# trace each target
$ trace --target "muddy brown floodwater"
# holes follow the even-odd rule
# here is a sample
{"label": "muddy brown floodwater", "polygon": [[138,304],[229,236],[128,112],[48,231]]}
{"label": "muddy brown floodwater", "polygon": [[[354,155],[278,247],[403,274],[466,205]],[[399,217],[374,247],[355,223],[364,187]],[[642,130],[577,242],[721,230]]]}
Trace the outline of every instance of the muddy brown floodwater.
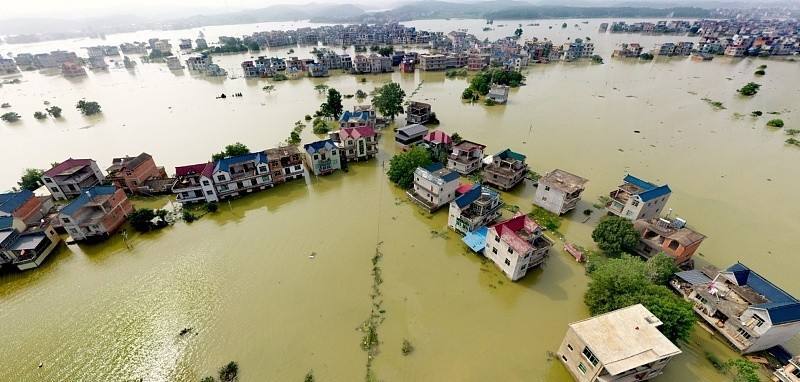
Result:
{"label": "muddy brown floodwater", "polygon": [[[569,322],[588,317],[582,298],[587,282],[583,268],[556,248],[543,268],[512,284],[490,264],[467,252],[456,234],[447,232],[445,211],[430,216],[407,202],[403,193],[388,182],[381,167],[395,152],[391,130],[384,130],[378,159],[352,166],[350,172],[285,185],[221,205],[220,211],[189,225],[182,223],[155,233],[133,236],[129,251],[118,236],[98,245],[69,245],[49,258],[40,269],[23,273],[5,272],[0,280],[0,380],[15,381],[196,381],[230,360],[239,361],[242,381],[299,381],[311,368],[320,381],[359,381],[365,376],[366,353],[360,349],[361,333],[355,330],[370,313],[371,261],[377,242],[382,242],[383,295],[386,320],[379,326],[380,350],[373,367],[379,379],[389,381],[570,381],[567,371],[548,353],[556,350]],[[549,37],[559,44],[569,38],[590,36],[607,62],[602,65],[576,63],[533,66],[527,69],[527,86],[512,90],[508,105],[491,107],[461,103],[465,78],[447,79],[443,73],[392,74],[369,76],[335,75],[329,78],[276,82],[271,94],[261,90],[268,80],[209,79],[186,72],[171,72],[162,64],[140,64],[133,70],[113,69],[73,80],[47,73],[25,72],[19,84],[0,87],[0,98],[24,117],[18,124],[0,124],[0,188],[11,188],[25,167],[41,168],[70,156],[95,158],[104,169],[113,157],[146,151],[167,168],[203,161],[228,143],[240,141],[257,150],[285,141],[294,122],[315,111],[323,99],[313,88],[321,82],[349,94],[395,80],[409,93],[422,84],[413,99],[432,103],[444,131],[486,144],[492,153],[509,147],[526,155],[533,169],[542,173],[558,167],[591,179],[583,201],[560,229],[571,241],[590,246],[590,232],[602,214],[599,210],[585,223],[581,212],[619,183],[626,171],[673,188],[669,207],[708,237],[697,256],[698,263],[725,266],[741,260],[793,294],[800,295],[800,263],[795,259],[799,227],[800,149],[784,146],[785,133],[764,127],[767,117],[750,118],[751,110],[779,111],[788,128],[800,128],[800,79],[797,62],[716,57],[712,62],[693,62],[685,58],[642,62],[613,60],[608,56],[618,42],[639,41],[645,46],[682,37],[597,34],[598,19],[561,30],[561,20],[540,20],[541,27],[524,27],[525,36]],[[704,357],[707,350],[726,360],[735,354],[699,327],[659,381],[725,381]],[[160,32],[152,31],[110,36],[104,41],[87,39],[1,47],[3,51],[38,52],[159,37],[197,37],[197,30]],[[445,31],[466,28],[483,38],[511,34],[518,20],[483,34],[483,20],[434,20],[408,23],[422,28]],[[308,25],[298,22],[203,28],[207,38]],[[769,66],[759,94],[749,99],[738,96],[734,90],[753,79],[753,70],[763,62]],[[528,184],[502,196],[506,202],[529,210],[534,188]],[[82,117],[72,107],[82,97],[101,102],[102,116]],[[37,121],[31,116],[47,101],[64,109],[64,119]],[[214,57],[234,76],[242,76],[238,66],[249,54]],[[171,197],[136,202],[140,207],[169,205]],[[410,339],[416,350],[409,357],[401,354],[402,339]],[[722,101],[727,109],[715,110],[700,98]],[[214,99],[221,93],[242,92],[242,98]],[[179,337],[179,330],[193,326],[198,335]],[[304,142],[316,139],[309,126],[302,134]],[[309,47],[295,48],[302,57]],[[796,338],[789,348],[800,350]]]}

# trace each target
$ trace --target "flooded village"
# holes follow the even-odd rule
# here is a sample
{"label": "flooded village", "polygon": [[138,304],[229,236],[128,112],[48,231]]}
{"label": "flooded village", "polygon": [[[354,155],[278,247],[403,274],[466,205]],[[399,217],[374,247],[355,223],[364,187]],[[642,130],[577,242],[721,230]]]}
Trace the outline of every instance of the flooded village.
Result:
{"label": "flooded village", "polygon": [[[796,20],[511,20],[420,20],[401,24],[329,25],[278,23],[211,27],[165,32],[144,31],[96,39],[1,45],[15,53],[1,59],[0,114],[18,114],[0,125],[0,136],[6,145],[0,177],[8,192],[0,193],[0,315],[7,324],[1,338],[17,361],[0,366],[0,374],[14,380],[199,380],[233,358],[241,367],[241,380],[298,380],[309,373],[324,380],[367,380],[726,381],[751,366],[760,380],[795,381],[800,373],[800,307],[793,239],[800,230],[796,200],[798,148],[793,143],[800,87],[795,58],[800,51],[800,25]],[[757,97],[736,93],[751,81],[761,86]],[[656,280],[653,268],[669,270]]]}

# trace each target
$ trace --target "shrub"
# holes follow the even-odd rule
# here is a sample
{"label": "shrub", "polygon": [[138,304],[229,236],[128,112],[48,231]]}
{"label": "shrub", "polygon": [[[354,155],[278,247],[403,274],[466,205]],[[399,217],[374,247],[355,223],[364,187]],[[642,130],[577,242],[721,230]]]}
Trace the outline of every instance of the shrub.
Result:
{"label": "shrub", "polygon": [[758,84],[753,82],[749,82],[749,83],[745,85],[741,88],[737,90],[741,95],[746,96],[752,96],[756,94],[759,90],[761,85]]}
{"label": "shrub", "polygon": [[755,117],[759,117],[763,115],[763,112],[758,110],[751,112],[751,116]]}
{"label": "shrub", "polygon": [[101,106],[97,102],[93,101],[87,101],[83,99],[76,104],[76,108],[80,110],[82,114],[88,116],[96,114],[101,113]]}
{"label": "shrub", "polygon": [[414,348],[412,344],[406,339],[404,339],[402,343],[401,350],[401,351],[404,356],[408,355],[413,352]]}
{"label": "shrub", "polygon": [[758,76],[762,76],[766,74],[765,70],[763,70],[759,69],[754,72],[754,74]]}
{"label": "shrub", "polygon": [[182,213],[182,217],[185,222],[190,223],[194,222],[197,218],[190,210],[184,209]]}
{"label": "shrub", "polygon": [[218,209],[218,204],[219,203],[211,201],[213,202],[208,202],[205,206],[206,210],[210,213],[213,213],[217,211]]}
{"label": "shrub", "polygon": [[48,108],[47,107],[46,112],[54,118],[60,118],[61,116],[62,110],[60,107],[56,106],[52,106]]}
{"label": "shrub", "polygon": [[539,224],[546,229],[552,231],[556,231],[560,226],[561,222],[561,218],[557,215],[538,206],[533,206],[533,210],[527,215]]}
{"label": "shrub", "polygon": [[39,111],[36,111],[34,114],[34,118],[38,120],[41,120],[47,118],[47,114],[43,112]]}
{"label": "shrub", "polygon": [[20,115],[15,112],[8,112],[1,115],[0,118],[4,121],[8,123],[12,123],[18,121],[21,117]]}
{"label": "shrub", "polygon": [[232,360],[231,362],[219,369],[218,373],[220,382],[235,382],[238,378],[238,364]]}
{"label": "shrub", "polygon": [[766,125],[770,127],[782,128],[784,125],[784,123],[782,119],[773,119],[769,121],[768,121]]}

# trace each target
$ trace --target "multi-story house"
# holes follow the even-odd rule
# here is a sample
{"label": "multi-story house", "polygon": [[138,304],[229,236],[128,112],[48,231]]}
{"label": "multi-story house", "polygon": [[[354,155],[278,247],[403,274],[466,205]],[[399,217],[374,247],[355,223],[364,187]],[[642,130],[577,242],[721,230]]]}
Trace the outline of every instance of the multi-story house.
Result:
{"label": "multi-story house", "polygon": [[589,180],[563,170],[557,169],[548,173],[538,180],[538,184],[533,203],[538,206],[558,215],[564,214],[575,208],[581,197],[581,193],[585,190],[585,185]]}
{"label": "multi-story house", "polygon": [[428,131],[426,127],[420,124],[412,124],[406,126],[402,128],[397,129],[395,136],[395,140],[400,146],[407,147],[421,141]]}
{"label": "multi-story house", "polygon": [[483,157],[483,150],[485,146],[481,144],[466,140],[462,140],[453,146],[451,154],[448,156],[447,167],[463,175],[467,175],[481,168]]}
{"label": "multi-story house", "polygon": [[690,264],[692,256],[697,250],[705,238],[705,236],[686,226],[686,221],[679,218],[660,217],[649,220],[638,220],[634,222],[634,228],[641,234],[639,243],[634,250],[637,254],[645,258],[650,258],[660,253],[664,253],[674,259],[675,263],[680,266]]}
{"label": "multi-story house", "polygon": [[351,72],[355,74],[371,73],[372,68],[370,59],[366,56],[358,54],[360,55],[356,55],[352,62]]}
{"label": "multi-story house", "polygon": [[17,65],[16,63],[13,59],[9,58],[4,58],[0,57],[0,74],[10,74],[17,73],[18,71]]}
{"label": "multi-story house", "polygon": [[175,56],[168,56],[170,57],[166,57],[166,61],[168,69],[171,70],[183,70],[184,66],[181,64],[179,59]]}
{"label": "multi-story house", "polygon": [[295,146],[283,146],[264,150],[267,156],[269,171],[270,169],[272,184],[276,185],[292,180],[305,178],[305,170],[303,164],[303,156]]}
{"label": "multi-story house", "polygon": [[423,167],[418,167],[414,173],[413,187],[407,193],[410,198],[415,202],[426,208],[431,212],[437,210],[446,204],[451,202],[456,196],[456,191],[459,186],[459,174],[444,167],[439,163],[435,162]]}
{"label": "multi-story house", "polygon": [[785,365],[774,372],[772,380],[778,382],[800,382],[800,356],[795,356]]}
{"label": "multi-story house", "polygon": [[526,156],[507,149],[492,156],[492,162],[485,166],[483,170],[483,182],[503,190],[509,190],[518,184],[523,181],[528,171],[528,166],[525,162]]}
{"label": "multi-story house", "polygon": [[42,175],[42,180],[44,184],[56,200],[66,200],[78,196],[82,190],[90,188],[97,185],[103,181],[105,177],[95,161],[90,159],[73,159],[71,158],[56,165]]}
{"label": "multi-story house", "polygon": [[142,153],[135,157],[127,156],[113,159],[110,167],[106,170],[108,174],[106,180],[112,182],[114,185],[128,193],[136,193],[141,192],[150,193],[153,189],[147,186],[148,181],[159,180],[167,178],[164,168],[156,165],[151,155],[146,153]]}
{"label": "multi-story house", "polygon": [[55,249],[61,241],[60,237],[49,223],[38,223],[34,225],[26,225],[22,220],[12,216],[0,216],[0,264],[11,264],[21,270],[27,270],[40,266],[44,261]]}
{"label": "multi-story house", "polygon": [[323,65],[321,64],[313,63],[307,66],[309,76],[312,77],[327,77],[329,74],[329,69]]}
{"label": "multi-story house", "polygon": [[623,382],[646,381],[662,374],[664,369],[672,358],[681,354],[681,350],[657,329],[664,323],[641,304],[636,304],[587,319],[569,324],[567,331],[557,353],[562,363],[576,382]]}
{"label": "multi-story house", "polygon": [[621,43],[619,49],[613,50],[612,57],[637,57],[641,55],[643,51],[643,47],[637,43]]}
{"label": "multi-story house", "polygon": [[123,225],[128,215],[133,212],[133,208],[124,191],[113,186],[96,186],[81,192],[79,196],[59,212],[59,217],[64,228],[74,241],[83,241],[107,238]]}
{"label": "multi-story house", "polygon": [[631,175],[627,175],[623,180],[623,184],[609,194],[610,199],[605,206],[608,213],[632,220],[637,220],[642,219],[649,220],[658,217],[663,210],[671,194],[671,190],[668,185],[658,186],[654,184],[640,179]]}
{"label": "multi-story house", "polygon": [[737,263],[722,271],[709,266],[699,270],[677,272],[669,284],[693,304],[696,313],[740,352],[744,354],[767,349],[784,343],[800,332],[800,301],[743,264]]}
{"label": "multi-story house", "polygon": [[370,73],[380,73],[391,72],[393,71],[392,62],[391,58],[375,54],[371,54],[369,57],[370,67]]}
{"label": "multi-story house", "polygon": [[467,186],[466,191],[461,194],[451,202],[449,208],[448,227],[462,234],[466,234],[475,230],[480,227],[488,225],[493,222],[501,216],[500,210],[502,203],[499,193],[486,186],[476,185]]}
{"label": "multi-story house", "polygon": [[264,190],[273,186],[270,175],[267,158],[265,152],[259,152],[255,153],[250,153],[222,159],[217,161],[212,175],[213,183],[216,189],[216,193],[221,200],[232,197],[240,196],[244,194],[259,190]]}
{"label": "multi-story house", "polygon": [[348,162],[364,160],[367,160],[376,156],[378,152],[377,142],[378,136],[374,129],[368,126],[360,127],[348,127],[340,129],[339,131],[331,134],[331,138],[335,143]]}
{"label": "multi-story house", "polygon": [[61,71],[63,76],[68,77],[74,77],[85,76],[86,72],[84,68],[80,65],[72,62],[66,62],[62,64]]}
{"label": "multi-story house", "polygon": [[374,128],[376,119],[375,117],[374,110],[371,112],[367,110],[363,111],[352,111],[346,110],[341,116],[339,120],[340,128],[345,128],[368,127]]}
{"label": "multi-story house", "polygon": [[306,164],[316,176],[329,174],[341,169],[341,156],[340,151],[332,139],[327,139],[314,142],[304,145],[306,160]]}
{"label": "multi-story house", "polygon": [[525,276],[528,271],[543,264],[553,243],[550,239],[543,235],[543,231],[539,224],[526,215],[520,214],[514,217],[490,227],[487,233],[485,247],[483,251],[484,256],[493,261],[510,280],[515,281]]}
{"label": "multi-story house", "polygon": [[593,43],[589,42],[584,42],[583,39],[577,38],[576,39],[563,45],[564,60],[571,61],[577,59],[591,57],[594,53],[594,47]]}
{"label": "multi-story house", "polygon": [[430,104],[415,101],[411,101],[407,107],[405,111],[407,124],[423,124],[423,125],[429,121],[432,115],[432,108]]}
{"label": "multi-story house", "polygon": [[205,72],[207,69],[208,65],[213,63],[213,60],[211,56],[206,54],[201,55],[189,57],[185,62],[188,69],[192,71],[196,71]]}
{"label": "multi-story house", "polygon": [[38,225],[43,217],[46,215],[53,206],[53,204],[49,197],[36,197],[33,192],[27,190],[23,190],[18,192],[0,193],[0,217],[10,217],[18,219],[27,226]]}
{"label": "multi-story house", "polygon": [[479,71],[485,69],[489,64],[490,58],[490,54],[481,54],[473,53],[468,56],[467,61],[467,66],[468,70],[473,71]]}
{"label": "multi-story house", "polygon": [[432,71],[445,70],[447,67],[447,56],[440,54],[419,54],[419,68],[423,71]]}
{"label": "multi-story house", "polygon": [[498,104],[505,104],[508,100],[508,96],[510,88],[509,86],[493,84],[490,89],[489,93],[486,95],[486,99]]}
{"label": "multi-story house", "polygon": [[219,200],[213,181],[214,163],[205,163],[176,167],[175,172],[175,180],[172,186],[172,192],[177,195],[177,201],[183,204],[187,204],[203,202],[218,202]]}
{"label": "multi-story house", "polygon": [[427,148],[433,160],[442,163],[446,163],[447,159],[452,147],[452,141],[451,137],[442,131],[434,130],[425,134],[422,140],[422,145]]}

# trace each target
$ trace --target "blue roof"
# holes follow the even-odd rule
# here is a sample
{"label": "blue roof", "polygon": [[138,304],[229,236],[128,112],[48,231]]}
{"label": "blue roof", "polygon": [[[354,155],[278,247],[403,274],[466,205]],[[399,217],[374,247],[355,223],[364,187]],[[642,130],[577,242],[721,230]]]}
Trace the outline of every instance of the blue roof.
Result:
{"label": "blue roof", "polygon": [[458,173],[454,171],[451,171],[447,173],[442,175],[441,177],[444,181],[449,182],[459,179],[460,177],[459,173]]}
{"label": "blue roof", "polygon": [[444,167],[443,164],[442,164],[438,162],[433,162],[425,166],[423,166],[424,169],[430,172],[438,171]]}
{"label": "blue roof", "polygon": [[739,286],[747,286],[770,301],[767,303],[753,305],[754,308],[766,309],[769,314],[770,319],[774,325],[797,321],[800,321],[800,301],[767,280],[760,275],[743,264],[737,263],[728,268],[726,271],[732,273],[736,281]]}
{"label": "blue roof", "polygon": [[306,144],[304,146],[305,151],[312,154],[324,148],[329,149],[335,147],[334,142],[330,139],[322,140]]}
{"label": "blue roof", "polygon": [[467,234],[462,240],[473,252],[479,253],[483,251],[485,247],[486,239],[488,232],[488,228],[485,226],[481,226],[474,231]]}
{"label": "blue roof", "polygon": [[112,186],[96,186],[86,190],[82,190],[80,196],[74,200],[60,211],[63,214],[70,216],[91,200],[100,195],[110,195],[116,193],[116,187]]}
{"label": "blue roof", "polygon": [[267,158],[265,152],[259,152],[255,153],[250,153],[237,156],[229,157],[218,161],[215,167],[215,171],[223,171],[228,172],[231,165],[249,161],[254,161],[257,163],[267,163]]}
{"label": "blue roof", "polygon": [[657,187],[655,184],[648,182],[631,175],[626,175],[623,180],[625,183],[629,183],[646,191],[653,189]]}
{"label": "blue roof", "polygon": [[671,190],[668,185],[658,186],[654,184],[631,175],[626,175],[623,181],[644,190],[637,195],[645,202],[655,199],[659,197],[671,194]]}
{"label": "blue roof", "polygon": [[355,120],[359,120],[365,122],[369,120],[370,114],[365,111],[356,111],[358,112],[345,111],[340,118],[340,122],[347,122],[352,119]]}
{"label": "blue roof", "polygon": [[4,230],[9,228],[12,227],[13,221],[13,217],[9,216],[2,216],[4,217],[0,217],[0,230]]}
{"label": "blue roof", "polygon": [[0,211],[11,214],[29,200],[35,196],[31,191],[27,190],[24,190],[17,192],[0,194]]}
{"label": "blue roof", "polygon": [[469,205],[480,197],[482,189],[481,185],[477,184],[472,186],[472,188],[457,198],[456,197],[455,202],[459,208],[463,208]]}

